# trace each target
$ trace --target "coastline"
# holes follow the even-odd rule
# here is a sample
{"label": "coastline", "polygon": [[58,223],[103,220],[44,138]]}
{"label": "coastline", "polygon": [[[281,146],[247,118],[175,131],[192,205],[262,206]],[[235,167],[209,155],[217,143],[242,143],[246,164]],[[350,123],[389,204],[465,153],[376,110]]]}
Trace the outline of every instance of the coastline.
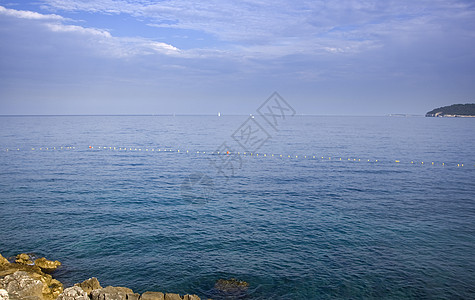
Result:
{"label": "coastline", "polygon": [[441,117],[458,118],[471,118],[475,117],[475,115],[452,115],[446,114],[448,115],[442,114],[426,114],[426,117]]}
{"label": "coastline", "polygon": [[62,264],[58,261],[51,261],[43,257],[32,261],[30,255],[22,253],[16,256],[14,262],[7,259],[0,254],[0,300],[18,300],[22,299],[35,300],[201,300],[201,298],[194,294],[188,294],[181,296],[180,294],[149,291],[140,294],[134,293],[132,289],[124,287],[116,287],[112,286],[102,287],[97,278],[92,277],[80,283],[77,283],[70,287],[65,288],[61,282],[53,278],[52,274]]}

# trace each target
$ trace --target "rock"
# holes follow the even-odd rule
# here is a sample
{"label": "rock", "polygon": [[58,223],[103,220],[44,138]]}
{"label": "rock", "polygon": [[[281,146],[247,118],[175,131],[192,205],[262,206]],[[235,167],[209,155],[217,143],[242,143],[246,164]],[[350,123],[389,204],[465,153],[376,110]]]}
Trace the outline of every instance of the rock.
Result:
{"label": "rock", "polygon": [[22,271],[18,271],[13,274],[5,276],[4,278],[0,280],[0,287],[6,290],[11,298],[15,298],[29,300],[40,300],[44,299],[42,294],[43,288],[43,284],[40,280],[36,280],[31,277],[27,272]]}
{"label": "rock", "polygon": [[184,300],[202,300],[196,295],[188,295],[188,294],[184,296],[183,299]]}
{"label": "rock", "polygon": [[48,300],[53,300],[57,298],[63,291],[63,285],[57,280],[52,278],[52,276],[48,274],[42,273],[29,273],[29,274],[33,279],[40,280],[43,284],[42,295],[43,293],[43,299]]}
{"label": "rock", "polygon": [[215,284],[215,289],[225,292],[230,292],[232,293],[237,292],[246,291],[249,286],[249,283],[233,278],[227,280],[223,279],[219,279]]}
{"label": "rock", "polygon": [[139,294],[135,294],[131,289],[123,287],[116,287],[108,286],[108,287],[100,289],[93,290],[91,293],[91,299],[94,300],[117,300],[138,299]]}
{"label": "rock", "polygon": [[[42,293],[43,295],[41,299],[49,300],[53,300],[57,298],[63,291],[62,284],[58,281],[52,278],[52,276],[43,272],[38,266],[22,264],[18,263],[10,263],[6,264],[0,265],[0,277],[5,277],[13,274],[19,271],[26,273],[30,277],[35,280],[39,280],[42,284]],[[26,260],[26,256],[22,255],[16,257],[22,261]],[[16,297],[10,294],[10,299],[14,298]]]}
{"label": "rock", "polygon": [[16,263],[30,265],[34,263],[30,260],[30,256],[28,254],[24,253],[23,253],[16,256]]}
{"label": "rock", "polygon": [[140,300],[164,300],[165,298],[164,294],[160,292],[146,292],[142,294]]}
{"label": "rock", "polygon": [[94,290],[98,289],[102,289],[102,288],[97,278],[93,277],[92,277],[80,283],[75,284],[75,286],[79,287],[83,290],[90,295],[90,293]]}
{"label": "rock", "polygon": [[56,300],[90,300],[87,293],[81,288],[77,286],[73,286],[64,290],[63,293],[60,294]]}
{"label": "rock", "polygon": [[48,273],[52,272],[56,270],[58,266],[62,265],[61,264],[58,260],[54,261],[48,260],[44,257],[37,259],[34,262],[34,264],[40,268],[44,272],[48,272]]}
{"label": "rock", "polygon": [[0,265],[9,264],[9,261],[0,254]]}
{"label": "rock", "polygon": [[0,300],[9,300],[9,296],[7,291],[4,289],[0,289]]}
{"label": "rock", "polygon": [[132,294],[127,294],[127,300],[139,300],[140,296],[140,294],[136,293]]}
{"label": "rock", "polygon": [[183,300],[183,298],[181,298],[179,294],[168,293],[166,294],[165,295],[165,300]]}

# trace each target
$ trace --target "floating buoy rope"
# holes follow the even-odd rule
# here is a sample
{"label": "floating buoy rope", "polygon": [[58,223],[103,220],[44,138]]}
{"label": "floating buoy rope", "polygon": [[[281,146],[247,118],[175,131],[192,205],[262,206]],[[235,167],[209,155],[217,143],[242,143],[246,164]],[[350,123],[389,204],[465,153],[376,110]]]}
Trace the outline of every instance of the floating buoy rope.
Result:
{"label": "floating buoy rope", "polygon": [[[108,151],[131,152],[162,152],[186,154],[215,155],[232,156],[237,155],[243,157],[252,157],[258,159],[265,158],[269,159],[276,158],[281,159],[317,161],[334,162],[367,163],[380,164],[389,162],[399,165],[407,164],[418,165],[427,165],[424,161],[395,159],[393,160],[383,160],[352,157],[347,157],[329,156],[313,154],[287,154],[251,152],[232,152],[228,150],[223,152],[215,151],[205,151],[186,149],[176,149],[169,147],[158,148],[156,147],[136,147],[114,146],[97,146],[89,145],[85,148],[72,146],[35,147],[26,148],[14,147],[4,148],[0,150],[2,152],[40,151],[43,152],[68,151],[74,150],[81,151]],[[444,162],[430,161],[430,166],[438,166],[447,167],[451,166],[460,168],[467,165],[461,162],[450,163]],[[475,167],[475,164],[470,165]]]}

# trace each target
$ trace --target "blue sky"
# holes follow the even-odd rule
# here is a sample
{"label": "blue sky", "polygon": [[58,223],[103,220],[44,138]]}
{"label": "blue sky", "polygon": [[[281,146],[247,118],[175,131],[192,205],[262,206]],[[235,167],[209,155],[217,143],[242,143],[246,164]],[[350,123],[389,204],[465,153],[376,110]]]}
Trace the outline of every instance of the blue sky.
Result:
{"label": "blue sky", "polygon": [[282,1],[278,0],[240,1],[154,1],[150,0],[132,1],[37,0],[31,1],[0,0],[0,114],[215,114],[218,110],[223,114],[251,114],[273,91],[277,91],[301,114],[360,115],[382,115],[390,113],[422,114],[435,107],[457,103],[475,103],[475,2],[450,0],[386,1],[356,0],[328,1]]}

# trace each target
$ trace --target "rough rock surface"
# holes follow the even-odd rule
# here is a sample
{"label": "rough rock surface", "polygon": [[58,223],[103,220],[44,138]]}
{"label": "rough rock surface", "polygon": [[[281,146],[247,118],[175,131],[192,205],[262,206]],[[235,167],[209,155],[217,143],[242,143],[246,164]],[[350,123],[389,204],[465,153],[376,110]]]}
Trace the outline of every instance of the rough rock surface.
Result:
{"label": "rough rock surface", "polygon": [[135,294],[131,289],[123,287],[116,287],[108,286],[108,287],[100,289],[93,290],[91,293],[91,299],[94,300],[125,300],[132,299],[134,300],[139,298],[139,294]]}
{"label": "rough rock surface", "polygon": [[[62,284],[58,281],[52,278],[52,276],[43,272],[38,266],[16,263],[5,263],[0,265],[0,278],[8,276],[20,271],[27,273],[28,276],[35,280],[39,280],[42,284],[42,293],[43,295],[41,299],[48,300],[53,300],[57,298],[62,292],[63,288]],[[23,262],[26,258],[23,254],[22,256],[18,255],[16,259],[20,258]],[[13,299],[15,297],[10,294],[10,299]]]}
{"label": "rough rock surface", "polygon": [[59,296],[56,300],[90,300],[87,293],[81,288],[77,286],[73,286],[64,290],[65,291],[61,294]]}
{"label": "rough rock surface", "polygon": [[164,294],[160,292],[146,292],[142,294],[140,300],[164,300],[165,298]]}
{"label": "rough rock surface", "polygon": [[23,253],[22,254],[18,254],[16,257],[16,263],[21,264],[25,264],[29,265],[33,264],[33,263],[30,258],[31,257],[27,254]]}
{"label": "rough rock surface", "polygon": [[5,276],[4,278],[0,280],[0,288],[5,289],[8,293],[11,299],[42,300],[43,298],[42,289],[43,291],[43,284],[40,280],[36,280],[29,276],[27,272],[22,271],[18,271],[13,274]]}
{"label": "rough rock surface", "polygon": [[188,295],[188,294],[184,296],[183,299],[184,300],[202,300],[196,295]]}
{"label": "rough rock surface", "polygon": [[56,270],[59,265],[60,267],[61,263],[60,262],[56,260],[56,261],[47,260],[45,257],[41,257],[43,258],[36,259],[34,263],[37,266],[44,272],[48,272],[48,273],[52,272]]}
{"label": "rough rock surface", "polygon": [[102,287],[96,277],[92,277],[80,283],[75,284],[75,286],[79,287],[83,290],[90,295],[90,293],[94,290],[98,289],[102,289]]}
{"label": "rough rock surface", "polygon": [[7,291],[4,289],[0,289],[0,300],[9,300],[9,296]]}
{"label": "rough rock surface", "polygon": [[179,294],[168,293],[166,294],[165,295],[165,300],[183,300],[183,298],[181,298]]}
{"label": "rough rock surface", "polygon": [[9,264],[9,261],[0,254],[0,265]]}

